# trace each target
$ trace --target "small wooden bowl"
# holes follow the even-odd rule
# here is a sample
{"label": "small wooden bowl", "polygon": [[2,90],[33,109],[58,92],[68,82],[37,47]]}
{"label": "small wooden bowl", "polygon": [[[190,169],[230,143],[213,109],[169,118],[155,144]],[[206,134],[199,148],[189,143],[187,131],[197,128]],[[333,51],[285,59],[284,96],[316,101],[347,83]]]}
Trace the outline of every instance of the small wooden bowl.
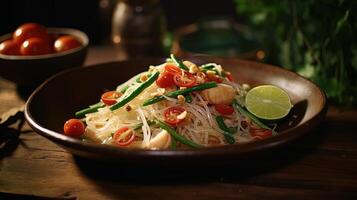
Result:
{"label": "small wooden bowl", "polygon": [[[26,87],[32,87],[38,85],[52,75],[62,70],[74,67],[78,67],[82,65],[85,59],[87,52],[89,40],[87,36],[84,32],[74,29],[66,28],[47,28],[48,32],[53,34],[64,35],[71,35],[75,37],[80,41],[82,45],[80,47],[63,52],[32,56],[20,56],[8,55],[0,54],[0,76],[15,83],[19,86]],[[0,42],[4,41],[12,37],[12,33],[8,33],[0,37]]]}

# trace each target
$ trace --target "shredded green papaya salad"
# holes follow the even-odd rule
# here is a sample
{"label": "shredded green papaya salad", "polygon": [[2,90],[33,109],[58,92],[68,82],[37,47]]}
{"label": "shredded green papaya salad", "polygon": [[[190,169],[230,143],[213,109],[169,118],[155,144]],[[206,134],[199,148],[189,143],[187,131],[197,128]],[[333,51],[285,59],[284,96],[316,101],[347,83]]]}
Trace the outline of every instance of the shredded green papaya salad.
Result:
{"label": "shredded green papaya salad", "polygon": [[[157,150],[162,149],[189,148],[197,148],[244,143],[267,138],[276,134],[274,126],[261,119],[259,112],[265,109],[272,113],[279,113],[274,119],[286,117],[292,105],[287,103],[286,110],[282,110],[281,97],[269,99],[269,97],[259,101],[260,90],[269,91],[265,88],[252,92],[247,101],[252,109],[246,107],[246,97],[250,90],[250,85],[236,83],[231,73],[223,69],[221,65],[214,63],[199,65],[187,60],[183,61],[172,55],[165,62],[156,66],[150,66],[147,71],[138,74],[119,86],[115,90],[103,93],[96,103],[76,112],[74,118],[67,121],[64,125],[64,134],[73,137],[88,141],[116,146],[122,148],[133,148]],[[272,106],[274,111],[269,111]],[[287,96],[289,103],[291,99]]]}

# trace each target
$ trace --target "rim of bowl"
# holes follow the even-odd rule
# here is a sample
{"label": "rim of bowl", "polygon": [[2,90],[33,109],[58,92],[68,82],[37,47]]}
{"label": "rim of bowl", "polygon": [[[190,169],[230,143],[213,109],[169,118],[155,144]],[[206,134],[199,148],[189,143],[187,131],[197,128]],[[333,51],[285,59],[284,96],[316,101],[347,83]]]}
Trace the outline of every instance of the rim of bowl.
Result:
{"label": "rim of bowl", "polygon": [[[79,47],[65,51],[57,53],[53,53],[40,55],[27,56],[21,55],[10,55],[0,54],[0,59],[13,60],[28,60],[41,59],[58,57],[74,53],[79,51],[85,48],[89,45],[89,39],[87,35],[87,34],[80,30],[71,28],[52,27],[48,27],[50,28],[47,28],[48,33],[62,34],[71,35],[79,39],[82,45]],[[12,34],[13,33],[8,33],[1,36],[0,37],[0,43],[6,40],[11,38]]]}

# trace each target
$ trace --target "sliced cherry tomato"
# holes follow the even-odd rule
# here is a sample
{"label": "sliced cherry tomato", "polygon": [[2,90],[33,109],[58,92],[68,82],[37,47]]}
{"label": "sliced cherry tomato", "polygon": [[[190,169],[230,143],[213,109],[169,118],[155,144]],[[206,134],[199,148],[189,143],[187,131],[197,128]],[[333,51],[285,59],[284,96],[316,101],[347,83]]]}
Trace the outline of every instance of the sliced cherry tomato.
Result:
{"label": "sliced cherry tomato", "polygon": [[165,68],[165,71],[170,72],[174,74],[179,73],[181,73],[182,70],[180,68],[173,64],[168,64],[170,63],[166,64],[164,68]]}
{"label": "sliced cherry tomato", "polygon": [[180,87],[192,87],[196,85],[196,79],[191,73],[184,71],[183,72],[175,74],[173,79],[175,84]]}
{"label": "sliced cherry tomato", "polygon": [[183,107],[177,106],[172,106],[174,107],[167,108],[164,112],[164,121],[169,124],[173,126],[176,126],[181,123],[184,119],[179,119],[176,117],[185,111],[186,111]]}
{"label": "sliced cherry tomato", "polygon": [[272,131],[267,129],[256,129],[252,128],[251,131],[251,135],[256,138],[259,139],[264,139],[272,136]]}
{"label": "sliced cherry tomato", "polygon": [[171,64],[167,64],[164,66],[164,70],[160,75],[156,81],[156,83],[160,88],[164,88],[171,87],[175,85],[174,80],[174,75],[177,73],[181,73],[181,69],[176,66],[177,65]]}
{"label": "sliced cherry tomato", "polygon": [[207,74],[207,76],[206,76],[208,81],[210,81],[208,82],[212,81],[219,83],[222,83],[223,81],[223,79],[217,75],[211,74]]}
{"label": "sliced cherry tomato", "polygon": [[3,41],[0,45],[0,54],[11,55],[21,55],[20,50],[20,45],[12,40],[5,40],[7,41]]}
{"label": "sliced cherry tomato", "polygon": [[234,112],[234,108],[230,105],[224,104],[215,104],[214,106],[216,111],[223,115],[230,115]]}
{"label": "sliced cherry tomato", "polygon": [[122,97],[122,93],[120,93],[116,91],[109,91],[104,93],[103,93],[101,97],[102,102],[107,105],[112,105],[116,103],[117,101],[117,97],[118,99],[121,95]]}
{"label": "sliced cherry tomato", "polygon": [[52,52],[52,48],[48,41],[40,38],[29,38],[23,42],[21,46],[20,51],[22,55],[37,55],[48,54]]}
{"label": "sliced cherry tomato", "polygon": [[165,88],[170,87],[175,85],[174,80],[173,81],[174,74],[170,72],[164,71],[160,74],[160,75],[156,81],[157,86],[161,88]]}
{"label": "sliced cherry tomato", "polygon": [[82,45],[75,37],[70,35],[65,35],[67,36],[62,36],[57,39],[54,44],[54,48],[56,52],[61,52],[76,48],[81,46]]}
{"label": "sliced cherry tomato", "polygon": [[81,120],[77,119],[70,119],[66,121],[64,125],[64,134],[72,137],[79,138],[85,131],[85,126],[83,122]]}
{"label": "sliced cherry tomato", "polygon": [[27,23],[18,27],[14,33],[13,34],[13,40],[18,43],[22,43],[26,40],[30,38],[35,37],[41,38],[47,40],[49,37],[47,33],[47,29],[43,26],[39,24],[35,23]]}
{"label": "sliced cherry tomato", "polygon": [[128,127],[127,128],[126,126],[121,128],[116,131],[113,137],[114,143],[120,146],[126,146],[130,144],[134,141],[135,135],[134,131]]}

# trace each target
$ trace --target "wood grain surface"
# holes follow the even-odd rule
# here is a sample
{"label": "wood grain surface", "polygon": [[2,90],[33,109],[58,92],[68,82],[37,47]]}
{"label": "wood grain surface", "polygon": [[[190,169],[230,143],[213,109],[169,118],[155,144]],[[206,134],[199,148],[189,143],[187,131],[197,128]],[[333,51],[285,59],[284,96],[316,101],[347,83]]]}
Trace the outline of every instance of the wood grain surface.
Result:
{"label": "wood grain surface", "polygon": [[[212,168],[205,166],[193,168],[187,167],[183,169],[157,168],[149,166],[111,165],[107,163],[100,163],[73,156],[60,147],[32,131],[26,123],[21,130],[16,130],[16,125],[9,128],[0,128],[1,143],[0,148],[0,199],[125,199],[269,199],[357,199],[357,110],[342,108],[330,105],[326,119],[314,132],[288,146],[265,155],[255,161],[251,161],[239,166],[235,165]],[[11,108],[24,104],[24,100],[20,99],[15,85],[0,78],[0,114]],[[90,57],[93,62],[97,59]]]}

